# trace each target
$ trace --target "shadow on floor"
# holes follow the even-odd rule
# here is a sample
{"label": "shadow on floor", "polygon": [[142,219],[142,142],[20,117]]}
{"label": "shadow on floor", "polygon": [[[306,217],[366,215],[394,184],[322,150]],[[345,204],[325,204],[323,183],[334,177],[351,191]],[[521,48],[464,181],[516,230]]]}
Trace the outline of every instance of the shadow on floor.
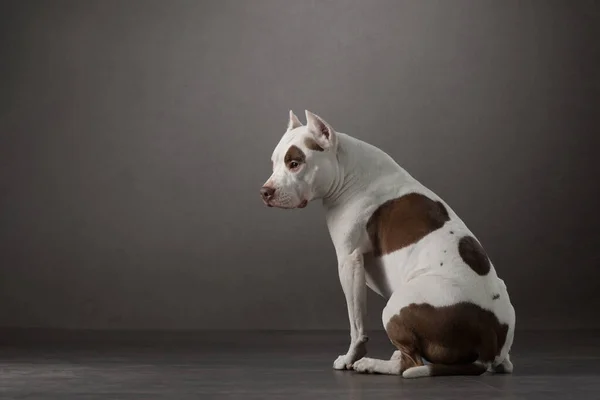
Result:
{"label": "shadow on floor", "polygon": [[[418,399],[525,399],[600,399],[600,331],[517,332],[512,354],[515,370],[513,375],[486,375],[478,377],[442,377],[405,380],[397,376],[363,375],[352,372],[334,371],[331,366],[335,358],[347,349],[347,332],[110,332],[29,330],[5,329],[0,331],[0,398],[79,399],[106,398],[131,399],[220,399]],[[382,331],[370,332],[369,357],[389,358],[394,349]]]}

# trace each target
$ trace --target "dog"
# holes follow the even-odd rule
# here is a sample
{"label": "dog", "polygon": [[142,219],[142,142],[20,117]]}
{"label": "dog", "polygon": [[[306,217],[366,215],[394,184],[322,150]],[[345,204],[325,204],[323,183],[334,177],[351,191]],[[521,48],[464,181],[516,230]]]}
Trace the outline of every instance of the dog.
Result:
{"label": "dog", "polygon": [[[290,109],[287,129],[272,152],[272,174],[259,190],[265,206],[287,209],[304,208],[312,200],[321,200],[326,212],[326,222],[336,253],[340,281],[346,300],[350,329],[350,344],[346,354],[340,355],[333,363],[333,369],[370,373],[400,375],[404,378],[451,375],[480,375],[486,373],[512,373],[513,367],[509,353],[513,342],[516,317],[504,281],[499,278],[489,257],[476,237],[446,202],[414,178],[381,149],[349,135],[337,131],[321,117],[307,110],[305,126]],[[388,360],[366,358],[368,337],[364,326],[367,287],[388,301],[382,312],[382,321],[389,340],[397,349]]]}

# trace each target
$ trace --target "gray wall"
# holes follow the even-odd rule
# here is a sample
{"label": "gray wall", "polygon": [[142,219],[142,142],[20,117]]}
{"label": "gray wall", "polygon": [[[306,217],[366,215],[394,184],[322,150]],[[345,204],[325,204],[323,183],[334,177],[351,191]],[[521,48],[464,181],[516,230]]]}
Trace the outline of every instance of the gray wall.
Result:
{"label": "gray wall", "polygon": [[[519,328],[576,328],[598,326],[599,281],[598,145],[600,90],[598,45],[600,8],[597,2],[539,1],[216,1],[4,1],[1,6],[0,175],[0,325],[72,328],[259,329],[347,329],[346,308],[320,203],[294,212],[264,208],[257,192],[270,173],[270,153],[284,130],[290,107],[303,117],[304,108],[320,114],[339,130],[361,138],[386,150],[412,174],[447,200],[480,238],[508,286],[517,309]],[[369,293],[369,327],[379,329],[382,300]]]}

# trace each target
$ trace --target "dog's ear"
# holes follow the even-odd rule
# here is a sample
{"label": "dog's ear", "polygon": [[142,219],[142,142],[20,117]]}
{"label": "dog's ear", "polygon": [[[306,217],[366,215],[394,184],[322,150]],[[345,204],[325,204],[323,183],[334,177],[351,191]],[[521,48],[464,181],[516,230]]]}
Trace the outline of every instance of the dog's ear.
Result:
{"label": "dog's ear", "polygon": [[288,131],[296,128],[302,126],[302,124],[292,110],[290,110],[289,113],[289,119],[287,129]]}
{"label": "dog's ear", "polygon": [[323,148],[334,148],[336,144],[337,137],[336,133],[333,129],[327,122],[317,115],[305,109],[308,130],[313,134],[315,139],[319,145]]}

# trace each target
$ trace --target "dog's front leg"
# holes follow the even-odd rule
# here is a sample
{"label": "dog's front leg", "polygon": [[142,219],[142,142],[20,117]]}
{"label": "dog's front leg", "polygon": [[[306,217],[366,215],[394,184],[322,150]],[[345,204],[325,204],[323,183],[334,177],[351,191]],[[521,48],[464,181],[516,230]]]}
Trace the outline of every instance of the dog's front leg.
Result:
{"label": "dog's front leg", "polygon": [[366,285],[363,254],[357,249],[338,263],[338,269],[340,281],[344,292],[347,305],[350,325],[351,342],[347,353],[338,357],[334,362],[333,367],[338,370],[347,369],[351,369],[354,362],[363,357],[367,354],[366,343],[368,339],[364,329],[364,318],[366,311]]}

